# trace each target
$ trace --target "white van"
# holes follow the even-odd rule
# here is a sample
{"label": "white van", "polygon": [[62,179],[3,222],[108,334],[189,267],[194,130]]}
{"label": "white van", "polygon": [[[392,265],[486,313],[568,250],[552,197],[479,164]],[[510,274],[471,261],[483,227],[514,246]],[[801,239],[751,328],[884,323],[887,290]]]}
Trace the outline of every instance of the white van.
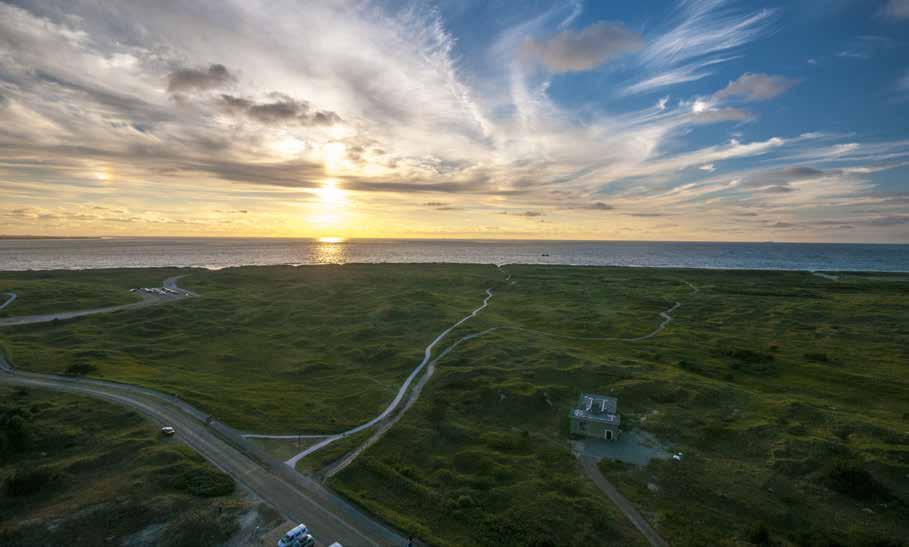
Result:
{"label": "white van", "polygon": [[309,536],[309,531],[306,525],[301,523],[290,530],[277,542],[277,547],[295,547],[304,545],[308,535],[311,540],[311,536]]}

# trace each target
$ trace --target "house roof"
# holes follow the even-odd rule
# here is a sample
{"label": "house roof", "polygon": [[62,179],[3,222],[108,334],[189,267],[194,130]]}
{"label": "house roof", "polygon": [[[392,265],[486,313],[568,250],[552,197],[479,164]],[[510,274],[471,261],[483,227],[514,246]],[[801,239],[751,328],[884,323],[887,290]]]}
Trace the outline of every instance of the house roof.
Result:
{"label": "house roof", "polygon": [[617,398],[608,396],[593,394],[581,394],[578,401],[576,408],[572,409],[570,417],[607,423],[618,426],[620,423],[620,417],[617,413]]}

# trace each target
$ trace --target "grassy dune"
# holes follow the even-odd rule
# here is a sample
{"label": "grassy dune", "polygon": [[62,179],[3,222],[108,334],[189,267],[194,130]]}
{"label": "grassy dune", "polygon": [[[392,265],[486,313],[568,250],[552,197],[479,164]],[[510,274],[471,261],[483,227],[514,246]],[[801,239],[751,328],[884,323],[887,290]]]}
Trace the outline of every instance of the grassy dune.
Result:
{"label": "grassy dune", "polygon": [[130,538],[144,537],[146,542],[164,546],[221,544],[238,528],[237,516],[248,509],[249,503],[233,495],[235,483],[188,449],[160,436],[156,427],[133,412],[90,399],[35,390],[0,388],[0,545],[58,545],[77,546],[118,545]]}
{"label": "grassy dune", "polygon": [[6,301],[6,293],[15,292],[18,298],[0,312],[0,317],[30,315],[119,305],[139,301],[140,297],[127,290],[136,287],[159,286],[164,278],[182,273],[179,269],[163,268],[136,270],[102,270],[19,272],[0,272],[0,303]]}
{"label": "grassy dune", "polygon": [[[640,342],[570,340],[503,328],[461,346],[443,361],[411,415],[332,482],[335,488],[400,525],[440,544],[545,545],[555,529],[558,544],[622,544],[636,540],[578,478],[578,471],[567,449],[567,412],[581,390],[617,395],[626,428],[642,427],[688,457],[682,462],[656,462],[643,469],[605,461],[603,470],[673,545],[733,545],[749,542],[788,545],[899,545],[909,534],[909,385],[905,379],[909,348],[909,284],[906,277],[849,275],[836,283],[803,273],[552,268],[508,267],[516,283],[500,290],[486,315],[463,332],[517,325],[572,336],[639,336],[657,325],[656,313],[677,300],[683,302],[670,326],[655,338]],[[701,291],[694,294],[680,279],[694,283]]]}
{"label": "grassy dune", "polygon": [[359,424],[378,413],[392,399],[401,381],[422,358],[424,347],[441,331],[480,304],[486,288],[503,277],[493,266],[467,266],[451,269],[445,266],[344,265],[338,266],[243,268],[217,271],[197,271],[180,281],[182,286],[198,292],[203,297],[169,305],[88,317],[63,323],[0,329],[0,340],[15,365],[27,370],[58,373],[71,371],[148,386],[180,396],[239,429],[270,433],[333,432]]}
{"label": "grassy dune", "polygon": [[[573,267],[507,266],[511,281],[491,266],[425,265],[350,265],[346,266],[245,268],[194,273],[182,284],[204,296],[171,305],[50,325],[0,330],[0,339],[18,367],[60,373],[82,362],[90,375],[140,383],[180,395],[240,428],[270,432],[333,431],[359,423],[383,408],[433,337],[479,304],[486,287],[498,288],[489,308],[451,334],[442,348],[464,335],[495,327],[496,331],[464,343],[441,362],[419,401],[389,434],[330,482],[334,488],[403,529],[437,545],[637,544],[641,537],[580,473],[568,449],[567,412],[582,390],[618,395],[625,428],[642,427],[687,458],[638,468],[604,461],[603,471],[673,545],[898,545],[909,533],[909,381],[909,276],[847,274],[837,282],[803,273]],[[681,303],[668,327],[653,338],[636,342],[571,338],[634,338],[652,332],[675,301]],[[341,455],[345,445],[300,466],[311,470]]]}

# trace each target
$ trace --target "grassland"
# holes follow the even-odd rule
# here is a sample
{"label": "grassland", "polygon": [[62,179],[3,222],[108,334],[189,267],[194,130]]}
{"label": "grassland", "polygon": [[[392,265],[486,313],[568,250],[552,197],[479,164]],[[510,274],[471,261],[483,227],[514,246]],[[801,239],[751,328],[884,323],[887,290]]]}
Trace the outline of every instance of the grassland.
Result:
{"label": "grassland", "polygon": [[465,266],[454,270],[444,266],[347,265],[343,266],[244,268],[216,271],[198,270],[181,280],[181,286],[200,293],[202,297],[146,309],[93,316],[62,323],[0,329],[0,342],[15,366],[32,371],[58,373],[75,372],[142,385],[176,394],[239,429],[266,433],[333,432],[357,425],[378,413],[392,399],[401,381],[422,358],[423,349],[438,333],[481,303],[485,289],[503,277],[493,266]]}
{"label": "grassland", "polygon": [[[644,468],[604,462],[604,471],[673,545],[733,545],[747,543],[782,545],[900,545],[909,534],[909,431],[909,387],[906,380],[909,346],[909,285],[905,277],[849,275],[838,283],[796,272],[729,272],[511,266],[515,284],[501,288],[487,314],[460,333],[498,326],[499,330],[466,343],[444,360],[413,411],[387,436],[331,482],[335,488],[387,518],[439,544],[622,544],[631,540],[592,498],[567,450],[567,412],[581,390],[618,395],[625,428],[642,427],[687,456],[683,462],[655,462]],[[679,300],[682,304],[666,331],[644,342],[589,341],[545,336],[507,328],[520,327],[579,337],[635,337],[656,326],[656,312]],[[694,283],[701,290],[694,294],[681,280]]]}
{"label": "grassland", "polygon": [[[194,273],[180,283],[204,296],[169,305],[52,325],[0,330],[0,340],[19,368],[60,373],[79,363],[96,367],[88,373],[174,392],[241,429],[286,433],[336,431],[374,415],[386,404],[433,336],[478,305],[487,286],[498,289],[488,308],[453,333],[446,343],[495,326],[497,330],[461,345],[441,362],[418,402],[388,434],[330,482],[335,489],[403,529],[437,545],[522,545],[637,544],[642,538],[581,475],[568,449],[567,413],[582,390],[617,395],[625,428],[641,427],[687,457],[683,461],[654,462],[643,469],[605,461],[603,471],[673,545],[899,545],[909,534],[909,381],[909,276],[849,274],[834,282],[805,273],[510,266],[511,282],[491,266],[351,265],[346,266],[249,268]],[[620,341],[652,332],[675,301],[682,304],[664,332],[640,342]],[[341,446],[302,467],[311,469],[343,453]]]}
{"label": "grassland", "polygon": [[136,287],[160,286],[162,280],[182,272],[176,269],[146,269],[142,270],[103,270],[16,272],[0,272],[0,305],[7,299],[6,293],[15,292],[18,298],[0,312],[0,317],[30,315],[118,305],[139,301],[140,297],[127,290]]}
{"label": "grassland", "polygon": [[166,546],[222,544],[239,528],[236,517],[248,510],[249,503],[234,493],[234,481],[173,440],[161,438],[154,426],[131,411],[93,400],[35,390],[0,388],[0,544],[7,546],[62,545],[75,546],[119,545],[129,541]]}

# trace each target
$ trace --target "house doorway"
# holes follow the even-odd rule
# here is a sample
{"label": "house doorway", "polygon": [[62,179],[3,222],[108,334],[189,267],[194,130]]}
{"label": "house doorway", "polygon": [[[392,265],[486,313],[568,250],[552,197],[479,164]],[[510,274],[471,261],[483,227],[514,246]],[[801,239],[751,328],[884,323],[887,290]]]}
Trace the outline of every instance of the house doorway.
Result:
{"label": "house doorway", "polygon": [[609,430],[606,430],[605,433],[605,439],[608,440],[613,440],[614,438],[613,431]]}

